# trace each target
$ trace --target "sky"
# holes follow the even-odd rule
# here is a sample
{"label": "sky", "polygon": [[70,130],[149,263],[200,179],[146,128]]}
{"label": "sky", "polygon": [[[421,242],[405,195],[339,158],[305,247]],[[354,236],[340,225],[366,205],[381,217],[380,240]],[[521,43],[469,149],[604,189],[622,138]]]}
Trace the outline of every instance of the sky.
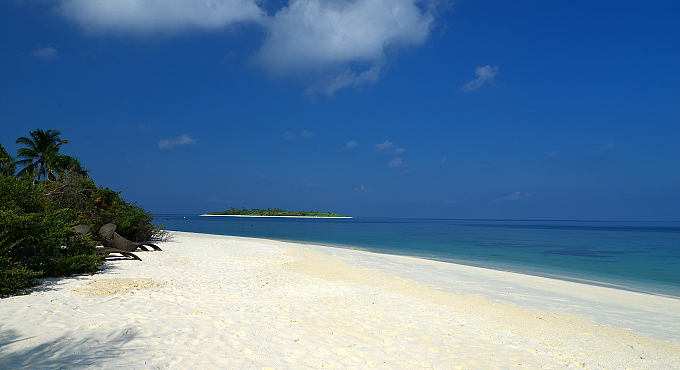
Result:
{"label": "sky", "polygon": [[154,213],[198,214],[236,207],[327,211],[355,217],[410,217],[500,219],[680,221],[680,1],[604,1],[288,0],[0,0],[0,141],[13,155],[19,147],[14,140],[36,129],[58,129],[69,143],[60,150],[81,160],[97,184],[110,188]]}

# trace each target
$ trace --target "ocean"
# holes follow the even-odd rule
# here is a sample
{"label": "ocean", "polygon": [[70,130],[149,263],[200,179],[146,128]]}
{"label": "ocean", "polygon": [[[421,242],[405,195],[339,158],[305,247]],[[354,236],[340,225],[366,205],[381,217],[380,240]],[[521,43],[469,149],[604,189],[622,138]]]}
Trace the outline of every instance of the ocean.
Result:
{"label": "ocean", "polygon": [[409,256],[598,285],[653,294],[680,297],[680,222],[627,222],[569,221],[489,220],[382,218],[349,218],[345,219],[212,217],[194,215],[154,214],[156,224],[165,224],[164,229],[189,232],[262,238],[355,249],[379,253]]}

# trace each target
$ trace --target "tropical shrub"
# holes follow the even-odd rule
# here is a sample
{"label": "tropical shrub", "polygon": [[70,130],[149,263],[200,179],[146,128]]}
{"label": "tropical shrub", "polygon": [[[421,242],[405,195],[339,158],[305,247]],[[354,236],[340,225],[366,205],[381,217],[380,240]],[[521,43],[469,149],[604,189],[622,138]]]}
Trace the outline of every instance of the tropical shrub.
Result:
{"label": "tropical shrub", "polygon": [[0,212],[0,227],[5,230],[2,242],[5,253],[4,256],[32,271],[39,273],[41,277],[54,276],[66,276],[75,274],[96,272],[103,262],[102,257],[94,254],[95,250],[94,242],[87,236],[82,236],[74,231],[75,222],[67,220],[65,210],[48,210],[41,213],[24,213],[12,211]]}
{"label": "tropical shrub", "polygon": [[[27,146],[18,151],[21,161],[15,161],[0,144],[0,296],[24,293],[39,282],[35,278],[66,276],[97,272],[104,262],[104,258],[94,254],[99,228],[107,223],[116,223],[119,235],[134,241],[146,241],[162,237],[164,233],[152,223],[152,215],[138,204],[126,202],[118,192],[96,185],[77,159],[58,152],[60,147],[69,141],[59,139],[60,131],[39,129],[31,133],[30,138],[22,137],[16,142]],[[74,232],[74,226],[85,223],[91,227],[91,232],[84,236]],[[17,163],[25,167],[15,177]]]}

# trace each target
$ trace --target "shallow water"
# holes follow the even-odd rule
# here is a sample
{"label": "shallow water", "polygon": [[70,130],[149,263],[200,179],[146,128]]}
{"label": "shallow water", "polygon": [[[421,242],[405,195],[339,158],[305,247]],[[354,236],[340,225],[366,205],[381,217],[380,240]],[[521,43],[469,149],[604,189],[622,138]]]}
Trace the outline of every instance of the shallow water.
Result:
{"label": "shallow water", "polygon": [[372,218],[332,219],[304,218],[253,218],[155,214],[155,222],[170,230],[274,239],[352,248],[381,253],[405,255],[588,283],[625,289],[680,297],[680,222],[623,222],[547,221],[468,220]]}

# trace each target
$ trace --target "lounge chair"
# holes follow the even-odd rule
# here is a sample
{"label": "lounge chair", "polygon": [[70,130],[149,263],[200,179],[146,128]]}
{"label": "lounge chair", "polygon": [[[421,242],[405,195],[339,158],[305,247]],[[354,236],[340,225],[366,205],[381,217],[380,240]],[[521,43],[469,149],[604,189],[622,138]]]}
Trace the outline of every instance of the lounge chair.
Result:
{"label": "lounge chair", "polygon": [[[95,250],[95,254],[108,256],[111,253],[118,253],[126,257],[130,257],[141,261],[141,259],[133,253],[123,250],[114,248],[106,247],[98,248]],[[81,224],[74,227],[75,231],[85,236],[91,229],[89,225]],[[75,242],[75,236],[71,236],[71,243]]]}
{"label": "lounge chair", "polygon": [[131,257],[137,260],[141,261],[142,259],[136,255],[134,253],[114,248],[105,247],[101,248],[97,248],[94,254],[107,256],[111,253],[118,253],[126,257]]}
{"label": "lounge chair", "polygon": [[146,246],[150,247],[157,251],[163,251],[157,246],[150,243],[141,243],[133,242],[121,236],[115,232],[117,225],[110,223],[100,227],[99,233],[103,246],[107,248],[111,248],[131,252],[135,252],[138,248],[146,251],[150,250]]}

